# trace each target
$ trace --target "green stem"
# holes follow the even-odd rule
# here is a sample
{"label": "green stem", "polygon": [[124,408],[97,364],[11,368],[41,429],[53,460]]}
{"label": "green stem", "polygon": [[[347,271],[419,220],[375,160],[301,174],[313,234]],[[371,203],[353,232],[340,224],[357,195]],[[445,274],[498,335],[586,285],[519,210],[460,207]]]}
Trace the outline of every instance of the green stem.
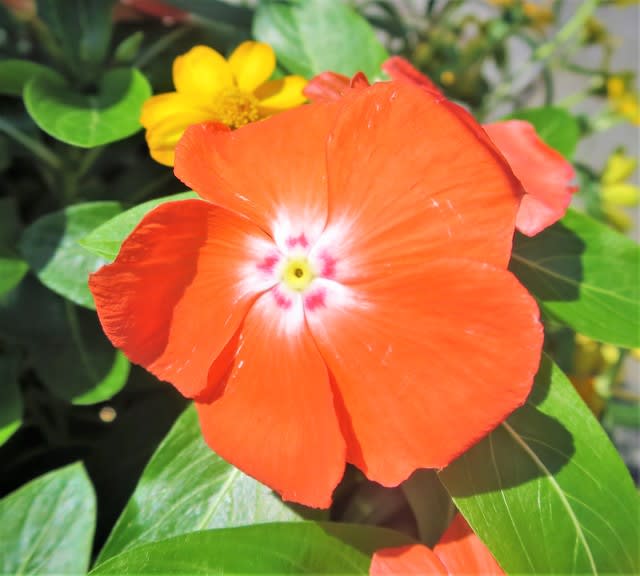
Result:
{"label": "green stem", "polygon": [[76,172],[75,176],[78,181],[85,175],[94,163],[102,153],[105,149],[105,146],[100,146],[92,149],[85,153]]}
{"label": "green stem", "polygon": [[142,68],[148,64],[157,56],[172,44],[192,29],[188,27],[184,26],[178,28],[167,34],[162,36],[155,42],[148,47],[137,59],[134,63],[134,66],[138,68]]}
{"label": "green stem", "polygon": [[5,120],[0,117],[0,131],[2,131],[30,151],[33,155],[37,157],[50,167],[56,170],[60,170],[62,166],[60,158],[48,148],[36,140],[28,136]]}
{"label": "green stem", "polygon": [[555,51],[563,44],[569,41],[575,34],[581,30],[587,20],[594,12],[602,0],[584,0],[579,6],[573,15],[565,24],[553,38],[554,39],[538,47],[534,54],[534,60],[539,61],[545,60],[552,56]]}

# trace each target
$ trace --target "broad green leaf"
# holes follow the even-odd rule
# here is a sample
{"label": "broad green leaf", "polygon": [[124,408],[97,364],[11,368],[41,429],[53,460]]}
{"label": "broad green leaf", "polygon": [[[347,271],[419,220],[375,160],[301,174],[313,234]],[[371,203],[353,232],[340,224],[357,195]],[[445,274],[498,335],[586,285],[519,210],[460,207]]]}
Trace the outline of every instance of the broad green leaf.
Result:
{"label": "broad green leaf", "polygon": [[0,501],[0,574],[84,574],[88,568],[96,519],[96,504],[92,486],[81,464],[74,464],[37,478]]}
{"label": "broad green leaf", "polygon": [[115,0],[63,0],[36,0],[38,17],[46,24],[48,31],[56,40],[56,45],[61,51],[66,68],[80,81],[86,84],[95,80],[96,74],[100,72],[102,63],[107,57],[110,44],[112,27],[112,10]]}
{"label": "broad green leaf", "polygon": [[565,109],[558,107],[542,107],[520,110],[510,115],[509,119],[520,119],[531,123],[540,137],[545,143],[559,152],[568,159],[572,158],[580,138],[580,128],[577,119]]}
{"label": "broad green leaf", "polygon": [[532,238],[518,234],[515,241],[510,268],[536,298],[545,312],[577,331],[597,340],[631,348],[640,346],[640,250],[637,244],[606,226],[574,210],[569,210],[561,221]]}
{"label": "broad green leaf", "polygon": [[545,355],[536,379],[534,388],[525,406],[518,410],[491,434],[445,469],[440,476],[456,504],[507,573],[593,574],[616,573],[640,573],[639,543],[640,539],[640,501],[632,480],[621,458],[601,427],[562,372]]}
{"label": "broad green leaf", "polygon": [[17,287],[0,299],[0,335],[26,349],[31,363],[37,375],[52,393],[66,400],[83,404],[108,400],[126,384],[129,371],[129,363],[120,352],[114,349],[102,331],[95,312],[77,307],[67,300],[62,299],[37,281],[28,274]]}
{"label": "broad green leaf", "polygon": [[455,508],[450,496],[440,481],[437,474],[434,470],[418,470],[401,485],[415,517],[421,541],[431,547],[436,544],[452,520],[455,513]]}
{"label": "broad green leaf", "polygon": [[254,36],[259,40],[270,44],[274,49],[281,64],[291,72],[308,77],[329,70],[347,75],[362,71],[370,78],[380,75],[380,65],[389,56],[369,23],[345,2],[318,0],[307,0],[303,2],[284,3],[269,1],[260,3],[256,11],[253,27]]}
{"label": "broad green leaf", "polygon": [[130,68],[121,68],[107,71],[99,83],[97,93],[86,94],[77,91],[67,83],[62,76],[37,75],[26,84],[24,92],[24,100],[28,113],[39,127],[48,134],[66,143],[81,147],[91,148],[123,139],[139,131],[141,127],[139,120],[142,103],[151,96],[151,88],[147,80],[138,70]]}
{"label": "broad green leaf", "polygon": [[58,76],[53,70],[41,64],[27,60],[17,59],[7,59],[0,61],[0,94],[12,96],[22,97],[23,88],[29,80],[39,74],[47,75],[51,78]]}
{"label": "broad green leaf", "polygon": [[0,446],[9,438],[10,438],[20,425],[23,411],[23,407],[18,380],[18,357],[14,355],[4,354],[0,354]]}
{"label": "broad green leaf", "polygon": [[80,240],[80,244],[88,250],[110,261],[116,258],[123,241],[133,230],[147,213],[159,205],[167,202],[188,199],[199,198],[195,192],[187,192],[151,200],[136,206],[114,217],[98,227],[89,234]]}
{"label": "broad green leaf", "polygon": [[233,575],[242,574],[334,574],[368,574],[372,552],[383,547],[404,545],[410,543],[407,537],[397,532],[380,528],[357,525],[306,523],[276,523],[205,531],[188,534],[135,548],[98,565],[90,574],[200,573]]}
{"label": "broad green leaf", "polygon": [[0,295],[1,295],[13,289],[22,279],[30,267],[25,261],[10,254],[5,252],[0,247]]}
{"label": "broad green leaf", "polygon": [[191,406],[181,416],[149,462],[133,494],[100,554],[100,562],[134,547],[186,533],[212,528],[218,528],[269,522],[299,520],[300,516],[294,507],[287,506],[270,489],[244,474],[217,456],[203,441],[195,409]]}
{"label": "broad green leaf", "polygon": [[78,241],[100,225],[121,212],[120,204],[113,202],[97,202],[73,205],[61,211],[50,213],[37,220],[25,230],[20,241],[20,251],[42,283],[57,293],[82,306],[89,308],[96,308],[87,284],[89,275],[105,264],[106,260],[93,254],[81,246]]}

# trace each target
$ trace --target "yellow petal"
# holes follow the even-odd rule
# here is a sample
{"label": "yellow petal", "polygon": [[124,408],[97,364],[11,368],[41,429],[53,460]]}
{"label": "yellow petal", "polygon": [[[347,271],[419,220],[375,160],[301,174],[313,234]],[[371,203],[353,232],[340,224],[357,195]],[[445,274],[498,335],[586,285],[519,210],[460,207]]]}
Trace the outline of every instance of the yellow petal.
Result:
{"label": "yellow petal", "polygon": [[242,91],[250,93],[267,81],[274,71],[276,62],[274,51],[269,45],[264,43],[251,41],[246,41],[239,45],[233,52],[229,58],[228,62],[231,68],[238,88]]}
{"label": "yellow petal", "polygon": [[307,83],[303,77],[291,75],[277,80],[269,81],[258,88],[254,93],[259,102],[259,109],[262,116],[267,116],[283,110],[295,107],[304,103],[306,99],[302,92]]}
{"label": "yellow petal", "polygon": [[170,117],[193,113],[194,110],[206,113],[208,108],[203,105],[200,101],[176,92],[155,95],[144,102],[141,113],[140,122],[146,130]]}
{"label": "yellow petal", "polygon": [[601,198],[604,202],[622,206],[635,206],[638,204],[640,197],[640,188],[632,184],[623,182],[617,182],[619,183],[608,184],[601,187]]}
{"label": "yellow petal", "polygon": [[603,184],[609,184],[623,181],[629,178],[635,170],[637,166],[637,159],[631,156],[627,155],[620,151],[617,151],[610,155],[601,178]]}
{"label": "yellow petal", "polygon": [[224,88],[233,86],[233,77],[231,68],[225,59],[216,51],[208,47],[199,45],[194,47],[186,53],[176,58],[173,63],[173,79],[177,92],[205,101],[213,96],[217,92]]}
{"label": "yellow petal", "polygon": [[609,224],[618,231],[625,233],[629,231],[633,225],[633,222],[631,218],[623,209],[619,208],[612,204],[608,203],[603,203],[601,207],[602,212]]}
{"label": "yellow petal", "polygon": [[151,157],[161,163],[172,167],[174,158],[173,154],[175,147],[188,126],[212,120],[210,113],[199,110],[191,110],[186,112],[169,117],[154,125],[146,131],[146,139],[150,152]]}

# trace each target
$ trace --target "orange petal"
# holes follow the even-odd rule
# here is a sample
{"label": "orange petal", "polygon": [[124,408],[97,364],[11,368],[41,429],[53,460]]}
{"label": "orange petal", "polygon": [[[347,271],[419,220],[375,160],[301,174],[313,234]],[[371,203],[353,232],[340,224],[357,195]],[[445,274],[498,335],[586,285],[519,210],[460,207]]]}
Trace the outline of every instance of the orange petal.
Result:
{"label": "orange petal", "polygon": [[369,572],[370,576],[394,576],[417,575],[423,576],[432,575],[445,575],[449,574],[444,566],[433,552],[425,546],[416,544],[408,546],[393,548],[388,548],[377,551],[373,556]]}
{"label": "orange petal", "polygon": [[543,336],[536,303],[511,273],[486,264],[465,260],[442,260],[437,262],[416,263],[413,269],[381,269],[378,277],[352,288],[343,287],[339,298],[334,295],[335,290],[327,290],[324,305],[305,310],[308,325],[335,380],[343,405],[341,417],[347,431],[347,459],[361,469],[369,478],[386,486],[398,485],[417,468],[442,468],[494,428],[527,399],[539,361]]}
{"label": "orange petal", "polygon": [[344,264],[339,271],[338,280],[345,282],[357,282],[377,271],[399,266],[411,268],[417,263],[455,254],[505,267],[510,257],[516,213],[520,198],[520,187],[498,152],[488,145],[438,97],[408,83],[378,83],[367,89],[350,92],[340,102],[350,102],[338,119],[328,147],[329,216],[326,240],[341,246],[338,256]]}
{"label": "orange petal", "polygon": [[214,203],[246,216],[267,231],[280,243],[284,235],[305,233],[309,242],[319,235],[325,225],[327,206],[326,160],[325,150],[327,138],[338,109],[339,103],[324,103],[294,109],[229,133],[221,133],[206,126],[194,126],[188,129],[176,149],[175,175],[204,198]]}
{"label": "orange petal", "polygon": [[504,573],[485,545],[471,529],[462,515],[458,513],[434,549],[435,553],[446,567],[449,574],[463,574],[483,576],[503,576]]}
{"label": "orange petal", "polygon": [[429,91],[435,94],[441,94],[439,88],[425,75],[416,68],[407,60],[401,57],[393,56],[386,60],[381,67],[393,80],[405,80],[420,86]]}
{"label": "orange petal", "polygon": [[350,79],[344,75],[329,71],[325,71],[312,78],[307,84],[302,93],[310,100],[315,102],[339,100],[350,87]]}
{"label": "orange petal", "polygon": [[300,295],[285,310],[276,303],[275,292],[270,291],[259,298],[248,313],[238,337],[239,346],[222,392],[207,403],[196,403],[205,440],[216,453],[248,474],[278,491],[284,499],[315,507],[329,507],[333,490],[342,476],[345,464],[345,444],[339,428],[326,367],[305,325]]}
{"label": "orange petal", "polygon": [[161,379],[171,382],[184,396],[195,397],[206,388],[209,369],[239,326],[257,293],[269,287],[257,271],[253,274],[246,262],[254,260],[259,252],[267,253],[273,245],[258,228],[244,219],[199,200],[186,200],[164,204],[149,213],[125,241],[114,263],[104,267],[90,277],[89,285],[95,300],[98,314],[104,330],[114,346],[123,350],[132,361],[143,366]]}
{"label": "orange petal", "polygon": [[508,162],[515,175],[521,182],[526,192],[517,215],[516,226],[519,231],[529,236],[533,236],[563,217],[577,188],[572,183],[576,175],[571,164],[560,154],[542,141],[531,124],[520,120],[510,120],[482,126]]}

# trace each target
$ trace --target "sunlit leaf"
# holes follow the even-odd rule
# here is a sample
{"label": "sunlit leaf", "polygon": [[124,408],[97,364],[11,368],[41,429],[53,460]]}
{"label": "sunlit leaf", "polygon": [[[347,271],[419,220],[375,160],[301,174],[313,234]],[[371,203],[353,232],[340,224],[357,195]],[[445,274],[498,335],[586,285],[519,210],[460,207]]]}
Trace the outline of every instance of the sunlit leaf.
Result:
{"label": "sunlit leaf", "polygon": [[92,487],[81,464],[74,464],[37,478],[0,501],[0,574],[83,574],[88,568],[95,524],[96,504]]}
{"label": "sunlit leaf", "polygon": [[411,542],[400,533],[380,528],[366,526],[325,523],[276,523],[197,532],[184,535],[135,548],[98,565],[90,574],[146,574],[160,572],[164,573],[251,574],[334,574],[368,574],[372,552],[386,546],[400,546]]}
{"label": "sunlit leaf", "polygon": [[88,275],[106,263],[105,259],[96,256],[81,246],[78,241],[100,225],[121,212],[120,204],[113,202],[96,202],[73,205],[61,211],[50,213],[37,220],[25,230],[20,242],[20,251],[42,283],[57,293],[80,305],[89,308],[96,308],[88,286]]}
{"label": "sunlit leaf", "polygon": [[632,480],[623,462],[601,426],[581,400],[561,370],[545,357],[526,405],[517,411],[491,434],[444,470],[440,476],[458,507],[507,573],[570,574],[639,573],[640,501]]}
{"label": "sunlit leaf", "polygon": [[142,103],[151,96],[151,88],[145,77],[137,69],[121,68],[107,71],[100,81],[96,93],[83,93],[68,84],[62,76],[38,75],[32,78],[26,85],[24,91],[24,101],[30,116],[41,129],[62,142],[81,147],[90,148],[123,139],[139,131],[141,127],[139,120]]}
{"label": "sunlit leaf", "polygon": [[146,214],[158,205],[168,202],[186,199],[199,198],[195,192],[186,192],[161,198],[154,199],[134,207],[114,217],[98,227],[89,234],[80,240],[80,244],[91,252],[111,261],[116,257],[123,241],[133,230]]}
{"label": "sunlit leaf", "polygon": [[259,3],[254,19],[253,32],[256,38],[271,45],[274,49],[281,64],[291,72],[308,77],[329,70],[348,75],[361,71],[373,78],[380,74],[380,65],[389,56],[369,23],[346,3],[336,1],[308,0],[304,2],[292,2],[286,3],[267,1]]}
{"label": "sunlit leaf", "polygon": [[287,505],[267,487],[247,476],[220,458],[204,443],[194,408],[190,406],[178,420],[147,466],[132,496],[100,554],[101,562],[128,549],[181,534],[212,528],[218,528],[269,522],[300,520],[297,507]]}
{"label": "sunlit leaf", "polygon": [[640,249],[637,244],[606,226],[574,210],[569,210],[562,220],[534,237],[516,236],[510,268],[538,300],[545,312],[574,329],[596,340],[608,342],[629,348],[640,347]]}

